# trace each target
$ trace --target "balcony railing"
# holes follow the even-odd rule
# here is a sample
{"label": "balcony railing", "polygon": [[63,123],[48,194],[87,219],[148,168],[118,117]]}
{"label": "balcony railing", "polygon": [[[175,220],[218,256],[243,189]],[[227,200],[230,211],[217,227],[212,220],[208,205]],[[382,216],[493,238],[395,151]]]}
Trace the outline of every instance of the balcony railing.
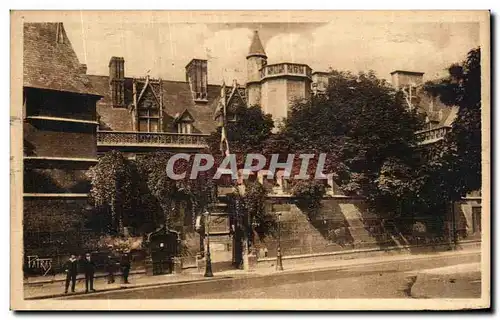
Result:
{"label": "balcony railing", "polygon": [[308,66],[303,64],[287,63],[281,63],[279,64],[265,65],[260,71],[261,73],[261,79],[268,77],[281,76],[287,75],[300,76],[304,77],[311,78],[312,74],[312,69]]}
{"label": "balcony railing", "polygon": [[446,134],[451,130],[451,127],[447,126],[443,126],[435,128],[424,130],[416,132],[417,135],[422,136],[422,138],[420,144],[425,144],[434,143],[443,139]]}
{"label": "balcony railing", "polygon": [[150,147],[172,147],[195,148],[201,148],[206,146],[208,134],[189,134],[167,133],[134,132],[133,132],[117,131],[97,131],[97,146],[127,146]]}

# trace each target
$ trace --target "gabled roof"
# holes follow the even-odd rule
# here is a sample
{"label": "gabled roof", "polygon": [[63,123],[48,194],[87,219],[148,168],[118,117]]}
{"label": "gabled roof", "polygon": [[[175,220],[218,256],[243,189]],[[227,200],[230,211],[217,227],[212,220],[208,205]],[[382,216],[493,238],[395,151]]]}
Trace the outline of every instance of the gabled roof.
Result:
{"label": "gabled roof", "polygon": [[[213,118],[213,109],[211,106],[219,100],[221,86],[208,84],[207,89],[208,103],[198,104],[194,101],[189,82],[161,80],[161,94],[163,101],[163,110],[166,116],[164,122],[166,131],[175,129],[170,125],[175,122],[175,115],[184,113],[187,110],[194,119],[194,132],[210,133],[215,130],[216,124]],[[88,75],[89,78],[96,89],[103,97],[98,103],[98,110],[109,109],[108,113],[101,112],[102,126],[107,127],[114,128],[114,123],[127,123],[131,122],[131,116],[129,112],[122,110],[118,110],[112,107],[109,84],[109,76]],[[132,104],[132,88],[133,78],[125,77],[125,99],[126,105]],[[138,95],[142,88],[142,85],[136,94]],[[127,130],[133,130],[132,128]]]}
{"label": "gabled roof", "polygon": [[194,118],[187,109],[183,112],[183,113],[175,115],[174,120],[176,122],[194,122],[195,120]]}
{"label": "gabled roof", "polygon": [[247,58],[253,56],[260,56],[267,57],[257,31],[255,29],[252,40],[247,57]]}
{"label": "gabled roof", "polygon": [[62,23],[24,23],[23,77],[23,86],[30,87],[62,91],[84,94],[90,94],[97,95],[88,78],[84,72],[80,63],[67,36]]}
{"label": "gabled roof", "polygon": [[[143,83],[141,80],[137,81],[134,81],[134,82],[136,86],[140,91],[136,101],[135,100],[135,105],[138,106],[145,94],[147,90],[150,90],[156,101],[157,101],[158,105],[161,105],[160,99],[162,99],[158,96],[157,89],[159,92],[159,88],[153,88],[155,87],[159,87],[161,80],[155,80],[151,81],[149,77],[146,77],[146,78]],[[158,93],[161,95],[161,92]],[[142,84],[142,89],[141,87]]]}
{"label": "gabled roof", "polygon": [[226,107],[230,107],[233,99],[239,99],[246,106],[246,91],[244,86],[240,86],[234,79],[232,86],[225,86],[223,83],[223,90],[224,97],[222,97],[222,93],[212,107],[214,111],[213,119],[215,119],[223,112],[224,102],[226,105]]}
{"label": "gabled roof", "polygon": [[246,104],[246,97],[245,88],[241,86],[234,79],[233,84],[232,88],[231,86],[230,91],[229,95],[226,96],[227,106],[231,103],[233,99],[240,99],[240,101],[244,104]]}

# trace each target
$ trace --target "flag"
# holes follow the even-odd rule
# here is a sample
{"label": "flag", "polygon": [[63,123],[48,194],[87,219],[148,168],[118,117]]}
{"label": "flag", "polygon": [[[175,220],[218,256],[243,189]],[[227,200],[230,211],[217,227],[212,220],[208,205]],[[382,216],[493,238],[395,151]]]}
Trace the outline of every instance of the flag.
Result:
{"label": "flag", "polygon": [[220,150],[223,155],[227,156],[230,154],[228,141],[226,127],[227,120],[226,115],[227,110],[226,107],[226,90],[225,83],[224,81],[222,86],[221,93],[221,97],[222,107],[221,105],[223,119],[222,124],[221,133]]}
{"label": "flag", "polygon": [[228,156],[230,153],[228,141],[226,132],[225,123],[222,127],[221,133],[220,150],[223,155]]}

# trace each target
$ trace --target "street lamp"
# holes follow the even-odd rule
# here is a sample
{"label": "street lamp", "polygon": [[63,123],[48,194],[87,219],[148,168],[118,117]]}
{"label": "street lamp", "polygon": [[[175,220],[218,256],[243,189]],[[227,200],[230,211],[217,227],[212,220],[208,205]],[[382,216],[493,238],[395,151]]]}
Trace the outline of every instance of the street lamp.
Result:
{"label": "street lamp", "polygon": [[209,211],[205,211],[204,214],[206,218],[206,222],[205,231],[207,241],[206,258],[206,265],[204,277],[213,277],[212,267],[211,263],[210,242],[209,235],[210,215]]}
{"label": "street lamp", "polygon": [[277,256],[276,267],[276,271],[281,271],[285,270],[283,268],[281,250],[281,212],[278,212],[278,237]]}

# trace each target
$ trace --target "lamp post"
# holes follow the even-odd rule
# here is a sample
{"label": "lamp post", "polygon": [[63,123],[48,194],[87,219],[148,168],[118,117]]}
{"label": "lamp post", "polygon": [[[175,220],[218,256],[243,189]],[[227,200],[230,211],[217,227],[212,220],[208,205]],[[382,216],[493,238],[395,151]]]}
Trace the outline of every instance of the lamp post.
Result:
{"label": "lamp post", "polygon": [[278,212],[278,237],[277,256],[276,267],[276,271],[281,271],[285,270],[283,268],[281,250],[281,212]]}
{"label": "lamp post", "polygon": [[209,233],[210,217],[210,213],[207,211],[205,211],[204,214],[206,217],[206,223],[205,230],[207,240],[206,259],[206,265],[204,277],[213,277],[212,267],[211,263],[210,242]]}
{"label": "lamp post", "polygon": [[456,223],[456,219],[454,207],[454,203],[455,202],[451,201],[451,209],[452,231],[453,250],[456,250],[457,248],[457,238]]}

